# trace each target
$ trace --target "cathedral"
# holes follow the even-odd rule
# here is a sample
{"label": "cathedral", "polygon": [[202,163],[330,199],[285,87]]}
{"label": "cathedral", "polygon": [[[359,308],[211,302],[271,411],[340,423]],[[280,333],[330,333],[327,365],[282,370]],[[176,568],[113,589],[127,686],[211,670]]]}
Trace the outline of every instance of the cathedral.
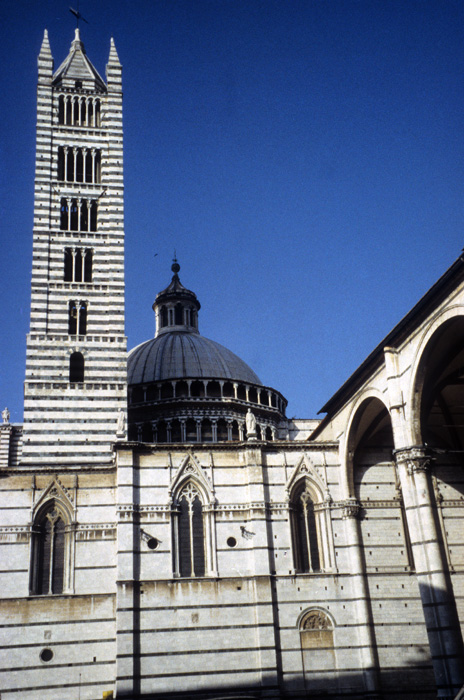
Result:
{"label": "cathedral", "polygon": [[195,293],[182,285],[180,263],[175,259],[153,303],[156,335],[127,353],[124,325],[124,242],[122,69],[113,40],[103,80],[87,56],[77,28],[68,55],[56,70],[46,31],[38,59],[37,121],[30,329],[27,339],[24,424],[12,424],[5,408],[0,427],[0,505],[2,666],[0,700],[196,699],[201,700],[315,699],[452,700],[463,687],[464,560],[464,257],[459,257],[323,406],[323,419],[289,419],[281,390],[263,385],[256,373],[232,351],[201,335],[201,304]]}

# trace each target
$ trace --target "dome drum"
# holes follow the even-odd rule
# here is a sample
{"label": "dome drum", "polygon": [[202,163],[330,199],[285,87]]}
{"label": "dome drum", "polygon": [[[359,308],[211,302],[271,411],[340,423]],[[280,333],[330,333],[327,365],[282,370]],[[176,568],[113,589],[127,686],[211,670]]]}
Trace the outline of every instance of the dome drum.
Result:
{"label": "dome drum", "polygon": [[[178,419],[182,422],[191,419],[199,423],[203,420],[237,422],[236,440],[246,439],[245,415],[248,408],[252,410],[257,422],[259,436],[264,440],[275,439],[277,427],[285,413],[285,399],[276,391],[260,386],[213,380],[197,380],[191,379],[132,386],[129,393],[129,425],[133,427],[129,439],[147,442],[159,442],[153,429],[156,423],[163,421],[172,421]],[[212,442],[230,441],[232,439],[227,431],[218,432]],[[198,438],[192,441],[203,442],[198,432]],[[171,442],[166,438],[161,441]]]}

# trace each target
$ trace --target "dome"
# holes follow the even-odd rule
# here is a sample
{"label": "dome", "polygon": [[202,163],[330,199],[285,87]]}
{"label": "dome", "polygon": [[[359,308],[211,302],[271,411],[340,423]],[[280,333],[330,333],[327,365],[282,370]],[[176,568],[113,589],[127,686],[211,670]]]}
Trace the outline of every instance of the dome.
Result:
{"label": "dome", "polygon": [[[220,344],[201,335],[198,328],[198,312],[201,307],[196,295],[181,284],[178,274],[180,267],[175,257],[171,269],[174,274],[168,287],[158,293],[153,304],[156,321],[155,337],[135,347],[128,355],[128,415],[129,439],[143,442],[162,443],[197,442],[231,442],[249,439],[273,440],[277,437],[280,422],[285,415],[286,400],[280,393],[270,387],[265,387],[253,370],[235,354]],[[248,435],[250,413],[257,426]]]}
{"label": "dome", "polygon": [[233,380],[258,385],[263,384],[250,367],[235,354],[220,344],[195,333],[183,332],[172,330],[147,341],[136,347],[130,352],[128,360],[128,384],[148,383],[166,380],[188,378],[214,378],[220,380]]}

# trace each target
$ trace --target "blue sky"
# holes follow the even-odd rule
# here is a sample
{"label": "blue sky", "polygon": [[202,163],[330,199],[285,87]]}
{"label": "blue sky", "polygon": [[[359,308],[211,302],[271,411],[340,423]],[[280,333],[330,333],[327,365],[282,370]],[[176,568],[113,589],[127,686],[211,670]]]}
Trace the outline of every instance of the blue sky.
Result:
{"label": "blue sky", "polygon": [[[99,0],[98,4],[82,0],[79,8],[90,24],[82,24],[81,34],[88,56],[103,76],[112,34],[123,66],[124,102],[126,250],[126,326],[129,348],[154,335],[154,319],[151,305],[157,292],[168,284],[173,250],[177,250],[183,284],[196,292],[201,303],[200,331],[243,357],[265,384],[280,390],[289,400],[288,415],[313,418],[324,403],[459,255],[463,246],[464,118],[464,3],[455,1],[368,0]],[[26,337],[29,321],[35,134],[36,58],[47,27],[56,68],[67,54],[75,29],[68,2],[55,0],[3,3],[0,49],[3,88],[0,95],[0,189],[1,273],[0,404],[10,408],[12,421],[21,421]]]}

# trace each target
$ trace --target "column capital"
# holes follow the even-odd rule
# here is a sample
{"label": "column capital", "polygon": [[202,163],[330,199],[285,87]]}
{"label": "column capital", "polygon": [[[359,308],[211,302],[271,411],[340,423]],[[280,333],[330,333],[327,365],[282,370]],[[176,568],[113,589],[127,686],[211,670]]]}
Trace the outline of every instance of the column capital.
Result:
{"label": "column capital", "polygon": [[432,458],[425,446],[414,446],[407,448],[402,448],[393,452],[398,465],[405,465],[409,474],[411,475],[420,472],[428,472],[432,463]]}
{"label": "column capital", "polygon": [[361,506],[359,502],[356,498],[352,497],[353,498],[349,498],[342,502],[342,515],[343,519],[348,519],[350,518],[359,519],[361,511]]}

